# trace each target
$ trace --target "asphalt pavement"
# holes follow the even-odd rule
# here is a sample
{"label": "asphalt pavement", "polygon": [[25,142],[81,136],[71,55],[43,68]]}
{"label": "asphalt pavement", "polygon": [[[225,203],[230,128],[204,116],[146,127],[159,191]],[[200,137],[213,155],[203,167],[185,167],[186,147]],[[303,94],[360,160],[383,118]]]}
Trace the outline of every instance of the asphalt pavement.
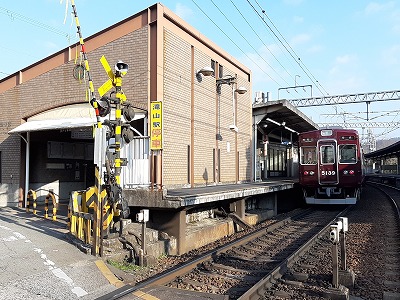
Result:
{"label": "asphalt pavement", "polygon": [[20,208],[2,207],[0,211],[0,299],[24,300],[37,299],[41,300],[54,299],[66,300],[73,299],[95,299],[116,289],[116,285],[106,274],[103,261],[98,257],[85,254],[66,240],[67,229],[65,220],[54,221],[36,216]]}

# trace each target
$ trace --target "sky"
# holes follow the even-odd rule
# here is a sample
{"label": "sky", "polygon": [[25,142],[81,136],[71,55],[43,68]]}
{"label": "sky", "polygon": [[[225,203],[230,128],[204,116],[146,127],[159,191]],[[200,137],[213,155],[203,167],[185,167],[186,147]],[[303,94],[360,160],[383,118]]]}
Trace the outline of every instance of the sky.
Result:
{"label": "sky", "polygon": [[[309,0],[165,0],[160,2],[252,70],[253,92],[261,91],[269,95],[269,100],[302,98],[367,93],[400,90],[400,1],[358,1],[340,0],[331,1]],[[20,70],[78,41],[70,0],[24,0],[12,1],[0,0],[0,25],[2,29],[0,47],[0,79]],[[367,108],[369,121],[390,123],[384,128],[373,128],[372,133],[376,140],[400,137],[400,130],[394,125],[400,121],[400,106],[397,101],[372,101],[369,107],[364,103],[308,107],[299,109],[316,123],[367,123]],[[121,0],[115,1],[75,0],[83,37],[87,37],[116,23],[156,3],[152,1]],[[365,139],[368,129],[356,128]]]}

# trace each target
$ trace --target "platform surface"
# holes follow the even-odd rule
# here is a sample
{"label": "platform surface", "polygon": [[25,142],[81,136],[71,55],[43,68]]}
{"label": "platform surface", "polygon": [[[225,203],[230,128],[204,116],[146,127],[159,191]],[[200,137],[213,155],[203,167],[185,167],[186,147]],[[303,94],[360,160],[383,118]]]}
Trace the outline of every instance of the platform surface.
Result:
{"label": "platform surface", "polygon": [[193,205],[230,199],[240,198],[285,190],[294,188],[294,184],[298,182],[298,179],[292,178],[278,178],[252,183],[229,184],[225,185],[211,185],[202,187],[175,189],[168,190],[165,200],[170,201],[179,201],[181,206]]}

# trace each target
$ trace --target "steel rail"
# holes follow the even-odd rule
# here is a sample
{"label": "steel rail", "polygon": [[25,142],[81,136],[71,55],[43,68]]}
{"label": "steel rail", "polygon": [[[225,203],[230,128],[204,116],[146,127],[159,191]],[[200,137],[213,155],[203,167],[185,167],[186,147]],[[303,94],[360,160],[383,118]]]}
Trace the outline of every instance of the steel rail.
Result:
{"label": "steel rail", "polygon": [[396,190],[400,192],[400,189],[396,187],[394,187],[390,185],[385,184],[376,182],[368,182],[369,185],[372,186],[377,189],[384,193],[390,200],[397,214],[397,217],[400,222],[400,208],[396,200],[395,200],[385,191],[376,185],[386,186],[384,187],[390,188]]}
{"label": "steel rail", "polygon": [[140,289],[147,287],[159,285],[163,285],[171,281],[175,278],[183,275],[191,271],[201,263],[210,259],[219,253],[229,250],[238,245],[254,239],[288,224],[300,217],[309,213],[312,209],[306,209],[293,216],[275,222],[265,227],[234,241],[230,242],[225,245],[209,251],[199,257],[187,262],[180,266],[156,275],[149,279],[141,282],[136,285],[126,285],[117,289],[110,293],[96,299],[99,300],[112,300],[121,298]]}
{"label": "steel rail", "polygon": [[[258,299],[265,294],[266,290],[272,286],[275,282],[283,276],[291,265],[301,256],[310,249],[317,239],[330,229],[330,223],[322,229],[292,254],[281,263],[281,264],[274,268],[271,273],[267,275],[258,282],[251,288],[246,292],[239,297],[238,300],[253,300]],[[345,209],[337,214],[332,220],[332,222],[339,217],[346,214],[352,207],[351,205]]]}

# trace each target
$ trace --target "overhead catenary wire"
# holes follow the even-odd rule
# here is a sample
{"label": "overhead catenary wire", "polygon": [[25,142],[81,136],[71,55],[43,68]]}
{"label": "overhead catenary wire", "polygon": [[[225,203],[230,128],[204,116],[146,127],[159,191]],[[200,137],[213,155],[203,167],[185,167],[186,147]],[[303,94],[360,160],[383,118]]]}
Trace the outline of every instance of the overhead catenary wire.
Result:
{"label": "overhead catenary wire", "polygon": [[[259,12],[249,0],[246,0],[253,10],[257,15],[262,22],[269,30],[272,34],[274,38],[278,41],[278,46],[280,45],[284,48],[284,52],[288,53],[293,60],[304,73],[311,81],[313,84],[319,91],[323,96],[330,94],[326,90],[321,84],[315,77],[304,63],[297,54],[286,39],[275,25],[264,9],[260,5],[257,0],[255,0],[258,6],[262,13],[262,16]],[[265,16],[271,24],[271,26],[268,24],[263,16]],[[320,108],[316,107],[310,109],[320,111]],[[324,91],[320,90],[323,89]]]}
{"label": "overhead catenary wire", "polygon": [[[315,82],[315,81],[308,73],[304,68],[300,58],[294,51],[290,51],[286,45],[287,43],[285,44],[282,40],[265,20],[254,6],[249,0],[247,0],[248,3],[253,9],[261,19],[267,27],[268,27],[279,42],[286,50],[306,75],[317,87],[323,96],[325,94],[324,93],[318,86]],[[260,7],[261,10],[263,14],[267,16],[265,12],[265,10]],[[290,46],[289,44],[290,49],[292,49]]]}
{"label": "overhead catenary wire", "polygon": [[[277,35],[280,36],[282,36],[281,31],[280,33],[278,29],[272,21],[267,14],[262,14],[260,13],[261,16],[260,19],[263,18],[267,21],[270,20],[271,24],[271,28],[277,31]],[[15,17],[16,21],[18,19],[16,15],[16,14],[11,15],[6,13],[12,21]],[[288,97],[290,97],[289,94],[295,96],[297,96],[297,91],[288,91]],[[316,85],[317,86],[326,91],[323,87],[319,81],[315,81]],[[242,46],[243,45],[243,41],[239,41],[233,38],[233,40],[235,40],[239,46]],[[256,1],[260,8],[263,4],[262,1]],[[40,28],[44,30],[48,30],[36,25],[34,25],[25,21],[24,22]],[[242,10],[242,11],[244,14],[244,20],[247,16],[248,17],[249,14],[246,14],[246,11]],[[223,7],[223,10],[226,14],[226,9],[233,9],[231,8]],[[260,26],[257,24],[254,28],[258,29],[257,30],[258,32]],[[309,71],[309,70],[306,65],[304,69],[304,70]],[[315,79],[315,78],[311,72],[310,71],[310,76]],[[284,42],[287,42],[285,38],[280,39]],[[303,65],[304,63],[301,59],[299,63]],[[256,19],[256,18],[253,17],[254,18],[248,20],[252,21]],[[248,38],[250,37],[246,35],[246,36],[250,41],[252,40]],[[275,75],[273,75],[271,76],[276,78],[274,79],[277,79]],[[341,106],[339,106],[339,109],[343,110]],[[264,67],[264,73],[267,68]],[[231,1],[231,3],[235,6],[232,0]],[[255,57],[251,55],[250,55],[253,59]],[[282,62],[278,60],[277,60],[280,64]],[[0,11],[0,13],[5,13],[2,11]],[[243,8],[239,6],[240,10],[241,9]],[[237,22],[236,24],[235,22],[236,26],[238,26]],[[9,70],[3,70],[7,72]],[[387,130],[390,130],[390,128],[387,128]],[[204,9],[207,13],[208,11]],[[297,54],[294,56],[297,57]],[[237,11],[237,7],[235,7],[236,9]],[[241,28],[240,26],[237,28]],[[259,61],[258,59],[255,61]],[[221,28],[225,29],[224,27]],[[60,35],[64,36],[63,34]],[[290,50],[289,46],[288,49]],[[228,14],[227,14],[228,16],[230,15]],[[217,22],[216,22],[217,24],[219,23]],[[260,36],[263,37],[263,35]],[[292,61],[294,60],[292,59],[291,59]],[[288,71],[286,70],[285,70],[286,72]],[[301,90],[298,91],[301,92]]]}
{"label": "overhead catenary wire", "polygon": [[258,5],[259,5],[260,9],[262,9],[262,13],[264,14],[271,24],[282,38],[290,50],[291,50],[295,57],[297,57],[297,60],[294,58],[297,64],[298,62],[299,66],[300,64],[308,71],[304,73],[311,75],[310,76],[314,79],[314,83],[317,87],[319,85],[325,92],[328,96],[329,94],[326,90],[311,72],[309,69],[300,58],[283,35],[281,33],[269,16],[266,13],[259,4],[257,0],[255,0]]}
{"label": "overhead catenary wire", "polygon": [[[226,15],[213,0],[210,0],[213,4],[224,17],[246,42],[254,51],[275,73],[287,84],[289,84],[271,65],[265,60],[248,40],[241,32]],[[239,12],[240,14],[240,11]]]}
{"label": "overhead catenary wire", "polygon": [[[284,41],[290,50],[291,50],[295,57],[293,57],[298,64],[304,66],[304,67],[308,72],[309,73],[305,72],[305,73],[308,77],[308,74],[313,77],[314,81],[310,78],[314,83],[320,85],[324,90],[326,94],[329,94],[323,87],[320,83],[311,72],[308,68],[303,62],[300,58],[295,51],[287,41],[285,37],[283,36],[279,30],[275,25],[266,12],[261,6],[258,2],[257,0],[254,0],[262,11],[263,15],[267,16],[266,17],[274,28]],[[290,54],[290,51],[285,47],[288,51]],[[305,70],[302,67],[303,71]],[[321,93],[323,94],[322,90]],[[297,61],[296,59],[297,57]]]}
{"label": "overhead catenary wire", "polygon": [[31,18],[30,18],[18,13],[3,7],[0,7],[0,13],[4,14],[10,17],[11,20],[17,19],[39,28],[43,29],[61,36],[65,37],[68,41],[68,43],[71,39],[71,35],[70,34],[59,29],[40,22]]}
{"label": "overhead catenary wire", "polygon": [[219,26],[216,23],[213,19],[209,17],[209,15],[194,1],[196,0],[192,0],[192,1],[201,12],[218,28],[234,45],[251,61],[264,73],[273,81],[278,85],[280,84],[269,74],[259,66],[259,64],[252,59],[238,44]]}
{"label": "overhead catenary wire", "polygon": [[[233,0],[230,0],[232,4],[248,25],[251,29],[253,32],[264,46],[274,58],[285,71],[289,76],[293,76],[290,73],[277,58],[275,55],[264,42],[260,36],[253,27],[248,21],[247,19],[239,9],[235,3],[234,4]],[[272,67],[271,68],[276,72]]]}

